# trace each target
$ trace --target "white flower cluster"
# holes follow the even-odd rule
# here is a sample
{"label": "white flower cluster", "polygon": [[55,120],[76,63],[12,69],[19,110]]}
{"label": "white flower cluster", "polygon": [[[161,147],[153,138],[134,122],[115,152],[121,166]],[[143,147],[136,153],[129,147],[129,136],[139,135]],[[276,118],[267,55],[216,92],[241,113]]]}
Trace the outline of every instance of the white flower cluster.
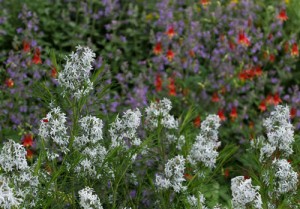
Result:
{"label": "white flower cluster", "polygon": [[190,208],[195,209],[201,208],[202,209],[207,209],[209,208],[205,206],[205,197],[199,192],[198,196],[196,197],[193,195],[191,195],[187,196],[187,200],[190,206]]}
{"label": "white flower cluster", "polygon": [[298,180],[297,177],[297,172],[294,172],[291,165],[290,164],[286,159],[275,159],[272,163],[272,165],[275,169],[275,178],[274,180],[276,185],[276,189],[274,190],[277,196],[290,192],[296,191],[297,187]]}
{"label": "white flower cluster", "polygon": [[[56,146],[55,149],[57,150],[47,150],[47,155],[48,159],[54,159],[58,157],[59,155],[55,151],[59,151],[63,153],[67,153],[68,151],[69,137],[67,134],[66,119],[65,113],[61,112],[60,106],[55,108],[52,108],[50,112],[47,114],[46,118],[42,119],[41,122],[39,129],[39,136],[44,139],[46,143],[50,143]],[[48,146],[51,147],[53,146]]]}
{"label": "white flower cluster", "polygon": [[89,80],[90,72],[92,69],[92,63],[94,62],[95,54],[90,48],[86,47],[77,46],[75,54],[73,51],[66,59],[65,67],[63,71],[59,73],[58,78],[59,83],[64,89],[63,96],[66,92],[70,92],[76,99],[80,99],[83,96],[87,95],[93,88],[93,83]]}
{"label": "white flower cluster", "polygon": [[94,191],[92,188],[86,187],[85,188],[81,190],[78,192],[80,201],[79,203],[82,208],[87,209],[103,209],[103,208],[100,201],[99,197],[95,194],[94,193],[93,195]]}
{"label": "white flower cluster", "polygon": [[85,116],[78,121],[82,131],[80,136],[76,137],[73,144],[74,148],[80,151],[82,155],[82,158],[75,170],[79,174],[85,175],[87,174],[93,177],[99,178],[100,177],[97,173],[97,168],[100,168],[107,154],[107,149],[98,143],[103,139],[102,132],[103,125],[102,120],[93,116]]}
{"label": "white flower cluster", "polygon": [[98,142],[103,139],[102,134],[103,125],[102,120],[93,116],[85,116],[79,120],[79,124],[82,130],[82,134],[79,136],[75,138],[74,145],[76,147],[82,147],[86,145],[87,144],[94,144]]}
{"label": "white flower cluster", "polygon": [[238,176],[232,179],[231,180],[231,184],[232,196],[233,196],[232,200],[232,204],[233,208],[238,209],[244,209],[248,208],[245,206],[249,206],[251,205],[255,208],[262,208],[262,203],[261,196],[259,193],[260,186],[253,186],[251,182],[251,178],[249,179],[245,179],[244,176]]}
{"label": "white flower cluster", "polygon": [[181,156],[179,155],[169,160],[165,166],[165,177],[167,178],[164,178],[159,175],[156,176],[156,184],[158,188],[162,189],[166,189],[171,187],[173,188],[175,192],[186,191],[187,187],[181,184],[185,181],[184,177],[185,163],[185,159]]}
{"label": "white flower cluster", "polygon": [[9,187],[9,185],[7,179],[1,175],[0,176],[0,207],[5,209],[18,208],[18,207],[22,202],[23,200],[20,198],[16,197],[14,192],[13,189],[14,188]]}
{"label": "white flower cluster", "polygon": [[[139,109],[134,110],[136,111],[131,110],[127,110],[123,115],[121,119],[117,116],[116,120],[111,125],[111,129],[110,127],[109,132],[111,136],[112,143],[111,147],[123,146],[128,148],[128,146],[132,145],[136,145],[136,146],[140,145],[141,141],[137,136],[137,129],[140,125],[141,121],[141,113]],[[130,145],[126,145],[125,140],[130,140]]]}
{"label": "white flower cluster", "polygon": [[[35,204],[35,199],[28,197],[30,196],[32,197],[36,193],[39,182],[37,178],[33,175],[31,170],[27,163],[26,158],[26,152],[25,148],[21,145],[17,143],[12,140],[7,141],[9,142],[5,142],[0,154],[0,165],[4,172],[0,176],[0,185],[2,182],[2,186],[0,189],[3,194],[3,196],[0,194],[0,207],[1,205],[5,208],[9,208],[13,206],[18,203],[23,203],[23,201],[30,202],[31,206]],[[13,185],[13,188],[10,188],[9,185]]]}
{"label": "white flower cluster", "polygon": [[220,120],[218,116],[216,115],[210,115],[202,122],[201,126],[201,130],[200,133],[197,137],[187,158],[191,164],[195,165],[197,162],[201,162],[206,166],[210,168],[216,167],[215,166],[216,160],[219,154],[216,150],[221,144],[222,143],[218,141],[218,129],[220,126]]}
{"label": "white flower cluster", "polygon": [[178,122],[179,121],[175,120],[174,116],[170,115],[169,113],[172,108],[172,105],[170,100],[166,98],[163,99],[157,103],[155,103],[151,102],[150,106],[146,108],[146,120],[147,126],[151,129],[157,128],[158,127],[159,119],[162,126],[168,129],[177,129],[178,127]]}
{"label": "white flower cluster", "polygon": [[29,168],[27,163],[26,156],[26,151],[24,147],[20,144],[16,143],[12,140],[7,141],[9,142],[4,143],[4,145],[1,151],[0,156],[0,163],[1,167],[5,172],[9,172],[15,170],[21,171]]}
{"label": "white flower cluster", "polygon": [[275,111],[271,112],[270,118],[264,119],[263,124],[267,131],[267,141],[263,143],[260,153],[260,161],[263,161],[266,157],[270,157],[276,150],[280,151],[282,155],[287,156],[293,153],[292,146],[293,141],[294,143],[294,133],[293,126],[290,122],[290,112],[288,107],[279,105],[275,107]]}

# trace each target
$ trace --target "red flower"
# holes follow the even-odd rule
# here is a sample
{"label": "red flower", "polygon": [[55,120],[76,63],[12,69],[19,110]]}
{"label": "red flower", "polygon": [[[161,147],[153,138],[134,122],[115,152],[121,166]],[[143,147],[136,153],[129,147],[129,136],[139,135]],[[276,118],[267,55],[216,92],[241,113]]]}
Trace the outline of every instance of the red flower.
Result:
{"label": "red flower", "polygon": [[277,17],[278,19],[282,21],[286,21],[288,18],[287,13],[286,15],[286,10],[284,9],[282,9]]}
{"label": "red flower", "polygon": [[292,46],[291,55],[294,56],[298,56],[299,54],[298,46],[297,43],[294,43]]}
{"label": "red flower", "polygon": [[11,78],[7,78],[5,81],[5,83],[8,88],[12,88],[14,86],[14,82]]}
{"label": "red flower", "polygon": [[220,100],[220,99],[217,92],[214,92],[211,100],[213,102],[219,102]]}
{"label": "red flower", "polygon": [[225,114],[224,116],[224,111],[221,109],[217,111],[219,112],[217,113],[221,121],[225,121],[226,119]]}
{"label": "red flower", "polygon": [[290,111],[290,118],[292,119],[296,117],[297,113],[297,109],[293,107],[292,107]]}
{"label": "red flower", "polygon": [[41,64],[42,62],[41,58],[40,57],[40,52],[39,48],[36,48],[35,51],[33,59],[32,57],[32,62],[35,64]]}
{"label": "red flower", "polygon": [[269,61],[273,63],[275,60],[275,55],[274,54],[270,54],[269,57]]}
{"label": "red flower", "polygon": [[246,175],[244,176],[244,180],[250,179],[250,176]]}
{"label": "red flower", "polygon": [[187,173],[184,173],[184,177],[188,180],[192,180],[193,178],[193,176]]}
{"label": "red flower", "polygon": [[254,68],[254,72],[255,76],[261,76],[263,72],[261,67],[259,66],[258,66]]}
{"label": "red flower", "polygon": [[237,110],[237,108],[236,107],[232,107],[230,115],[231,119],[234,120],[238,117]]}
{"label": "red flower", "polygon": [[230,172],[228,168],[227,167],[224,171],[224,175],[227,179],[230,175]]}
{"label": "red flower", "polygon": [[199,128],[201,124],[201,119],[199,115],[194,119],[193,123],[194,125],[194,127]]}
{"label": "red flower", "polygon": [[190,49],[189,54],[193,59],[195,56],[195,52],[192,50],[191,51]]}
{"label": "red flower", "polygon": [[22,145],[25,147],[32,147],[33,145],[33,135],[29,133],[30,134],[25,134],[22,141]]}
{"label": "red flower", "polygon": [[155,55],[160,55],[162,52],[162,46],[161,42],[160,42],[156,43],[156,44],[153,50],[153,51]]}
{"label": "red flower", "polygon": [[30,44],[26,41],[24,39],[23,44],[23,51],[25,52],[29,52],[30,50]]}
{"label": "red flower", "polygon": [[260,103],[258,108],[259,108],[261,112],[267,111],[266,110],[267,108],[265,100],[262,100],[264,101],[260,101],[262,102]]}
{"label": "red flower", "polygon": [[158,73],[156,76],[155,83],[155,87],[157,92],[163,91],[162,90],[162,79],[160,75]]}
{"label": "red flower", "polygon": [[270,94],[269,94],[266,99],[266,104],[271,105],[269,104],[274,104],[273,96]]}
{"label": "red flower", "polygon": [[26,157],[28,160],[32,160],[33,159],[33,155],[34,155],[33,151],[29,149],[25,150],[27,151],[26,156]]}
{"label": "red flower", "polygon": [[235,45],[232,41],[229,41],[228,44],[229,44],[229,48],[232,50],[235,50],[236,46]]}
{"label": "red flower", "polygon": [[169,95],[172,96],[176,96],[176,91],[175,80],[173,78],[169,78],[169,86],[168,84],[169,91]]}
{"label": "red flower", "polygon": [[45,118],[41,120],[45,123],[48,123],[50,121],[46,118]]}
{"label": "red flower", "polygon": [[239,34],[238,39],[238,43],[242,45],[247,47],[250,46],[251,43],[250,42],[248,38],[244,32],[242,31],[240,31]]}
{"label": "red flower", "polygon": [[203,6],[207,6],[211,3],[210,0],[200,0],[200,2]]}
{"label": "red flower", "polygon": [[172,39],[176,34],[176,33],[173,26],[170,26],[166,32],[164,33],[170,38],[168,39]]}
{"label": "red flower", "polygon": [[52,67],[51,72],[51,76],[52,78],[56,78],[58,74],[56,68],[54,67]]}
{"label": "red flower", "polygon": [[175,55],[173,51],[172,51],[170,48],[167,52],[166,56],[169,61],[171,62],[173,59]]}
{"label": "red flower", "polygon": [[273,97],[273,104],[276,105],[277,105],[282,102],[281,98],[280,98],[278,93],[276,93]]}

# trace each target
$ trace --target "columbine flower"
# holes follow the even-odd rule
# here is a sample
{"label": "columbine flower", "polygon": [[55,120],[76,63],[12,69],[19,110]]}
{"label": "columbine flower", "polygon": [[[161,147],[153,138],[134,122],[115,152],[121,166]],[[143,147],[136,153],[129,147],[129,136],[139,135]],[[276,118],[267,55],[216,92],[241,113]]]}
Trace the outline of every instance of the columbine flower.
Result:
{"label": "columbine flower", "polygon": [[294,107],[293,106],[290,110],[290,118],[292,119],[296,117],[297,113],[297,109]]}
{"label": "columbine flower", "polygon": [[236,107],[232,107],[230,115],[231,119],[234,120],[238,117],[237,110],[237,108]]}
{"label": "columbine flower", "polygon": [[218,129],[220,125],[220,120],[218,116],[216,115],[210,115],[202,122],[201,127],[201,131],[192,147],[192,148],[188,157],[188,159],[192,164],[196,164],[197,162],[201,162],[206,166],[210,168],[216,167],[215,166],[217,156],[218,158],[218,153],[216,150],[221,144],[222,143],[218,141]]}
{"label": "columbine flower", "polygon": [[25,134],[23,137],[22,141],[22,145],[25,147],[32,147],[33,145],[33,135],[29,133],[30,134]]}
{"label": "columbine flower", "polygon": [[163,91],[162,90],[162,79],[160,75],[158,73],[156,76],[155,83],[155,87],[157,92]]}
{"label": "columbine flower", "polygon": [[259,108],[261,112],[267,111],[266,110],[267,108],[265,100],[262,100],[264,101],[260,101],[262,102],[260,103],[258,108]]}
{"label": "columbine flower", "polygon": [[153,51],[155,55],[160,55],[162,52],[162,46],[161,42],[160,42],[156,43],[156,44],[153,50]]}
{"label": "columbine flower", "polygon": [[5,142],[0,154],[0,165],[5,172],[7,172],[15,170],[19,170],[19,171],[28,169],[28,165],[25,157],[26,155],[26,151],[24,147],[20,144],[16,143],[12,140],[7,141],[9,142]]}
{"label": "columbine flower", "polygon": [[170,38],[168,39],[172,39],[176,34],[176,33],[173,26],[170,26],[166,32],[164,33]]}
{"label": "columbine flower", "polygon": [[178,122],[179,121],[175,120],[174,116],[170,115],[169,113],[172,107],[172,104],[170,100],[166,98],[164,98],[159,102],[155,103],[151,102],[150,106],[146,108],[146,120],[145,118],[148,127],[151,129],[158,127],[159,118],[161,118],[161,120],[160,121],[162,126],[168,129],[177,129],[178,127]]}
{"label": "columbine flower", "polygon": [[281,160],[276,159],[272,162],[272,165],[275,169],[275,181],[274,179],[276,189],[273,191],[278,195],[284,194],[286,193],[296,191],[297,187],[298,180],[297,177],[298,177],[297,172],[294,172],[289,162],[285,159],[281,159]]}
{"label": "columbine flower", "polygon": [[10,78],[9,78],[5,80],[5,84],[8,88],[12,88],[14,85],[14,81]]}
{"label": "columbine flower", "polygon": [[195,128],[196,126],[196,128],[200,127],[201,123],[201,119],[199,115],[194,119],[193,123]]}
{"label": "columbine flower", "polygon": [[287,13],[286,15],[286,10],[284,9],[282,9],[279,13],[277,17],[278,19],[282,21],[286,21],[288,18]]}
{"label": "columbine flower", "polygon": [[51,70],[51,77],[53,78],[57,78],[58,73],[57,72],[56,68],[54,67],[52,67]]}
{"label": "columbine flower", "polygon": [[87,209],[95,208],[98,209],[103,209],[103,208],[100,201],[99,197],[95,194],[94,193],[93,195],[94,191],[92,188],[86,187],[85,188],[81,190],[78,192],[80,201],[79,203],[82,208]]}
{"label": "columbine flower", "polygon": [[219,117],[221,121],[225,121],[226,119],[226,117],[223,110],[221,109],[219,109],[217,114],[218,114]]}
{"label": "columbine flower", "polygon": [[297,43],[295,43],[292,45],[291,56],[295,57],[298,56],[299,56],[299,52]]}
{"label": "columbine flower", "polygon": [[211,0],[200,0],[200,4],[201,4],[205,7],[207,7],[210,3],[211,5]]}
{"label": "columbine flower", "polygon": [[250,46],[251,43],[250,42],[248,38],[245,33],[246,32],[240,31],[238,37],[238,43],[242,45],[247,47]]}
{"label": "columbine flower", "polygon": [[170,63],[174,58],[175,54],[174,53],[171,49],[169,49],[166,54],[166,56]]}
{"label": "columbine flower", "polygon": [[109,130],[110,136],[111,134],[112,143],[112,147],[122,146],[127,147],[129,146],[125,144],[125,139],[130,139],[130,145],[136,145],[136,146],[140,145],[141,141],[140,140],[137,136],[137,129],[139,126],[141,122],[141,114],[138,108],[135,111],[131,110],[127,110],[123,115],[121,119],[117,116],[116,121],[111,124],[111,128]]}
{"label": "columbine flower", "polygon": [[275,111],[271,112],[271,113],[270,117],[264,120],[263,124],[267,131],[267,141],[263,143],[263,145],[261,149],[260,158],[261,161],[265,159],[265,157],[269,157],[276,151],[274,150],[279,150],[284,156],[288,156],[293,153],[292,146],[293,141],[294,143],[294,135],[293,126],[290,122],[290,111],[288,107],[284,107],[284,106],[279,105],[275,107]]}
{"label": "columbine flower", "polygon": [[41,58],[40,57],[40,50],[41,49],[37,48],[36,47],[34,55],[32,59],[32,62],[35,64],[41,64],[42,62]]}
{"label": "columbine flower", "polygon": [[30,44],[26,41],[24,39],[23,44],[23,51],[26,52],[30,52]]}
{"label": "columbine flower", "polygon": [[232,197],[232,204],[233,208],[240,209],[246,209],[246,205],[251,205],[255,208],[259,208],[258,209],[262,208],[262,203],[261,196],[259,193],[260,186],[253,186],[251,182],[251,178],[247,179],[244,178],[244,176],[238,176],[232,179],[231,180],[231,187],[233,199]]}
{"label": "columbine flower", "polygon": [[186,180],[184,179],[185,159],[180,155],[177,156],[169,160],[165,166],[165,171],[164,173],[166,178],[162,178],[161,176],[157,175],[156,178],[156,185],[157,185],[159,189],[166,189],[170,187],[172,187],[173,188],[175,192],[186,191],[187,187],[182,185],[182,183]]}
{"label": "columbine flower", "polygon": [[214,92],[211,99],[212,102],[219,102],[220,100],[219,96],[217,92]]}
{"label": "columbine flower", "polygon": [[169,95],[172,96],[176,96],[176,87],[174,78],[169,78],[169,86],[168,84],[169,91]]}
{"label": "columbine flower", "polygon": [[66,62],[64,70],[59,73],[58,78],[58,82],[65,90],[63,94],[64,96],[68,92],[72,94],[76,99],[80,99],[82,97],[86,95],[93,89],[93,85],[89,78],[95,56],[92,50],[86,47],[86,48],[77,45],[75,54],[74,52],[66,58]]}

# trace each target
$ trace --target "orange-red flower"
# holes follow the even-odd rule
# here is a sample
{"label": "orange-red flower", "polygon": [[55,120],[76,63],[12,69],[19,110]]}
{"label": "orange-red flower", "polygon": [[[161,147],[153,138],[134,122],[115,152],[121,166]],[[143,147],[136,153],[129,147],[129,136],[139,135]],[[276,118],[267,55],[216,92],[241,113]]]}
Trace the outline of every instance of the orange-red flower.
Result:
{"label": "orange-red flower", "polygon": [[8,78],[5,80],[5,84],[8,88],[12,88],[14,85],[14,81],[10,78]]}
{"label": "orange-red flower", "polygon": [[286,21],[288,18],[287,13],[286,15],[286,10],[284,9],[282,9],[279,13],[277,17],[278,19],[282,21]]}
{"label": "orange-red flower", "polygon": [[260,103],[258,108],[259,108],[261,112],[267,111],[266,110],[267,108],[265,100],[262,100],[264,101],[260,101],[262,102]]}
{"label": "orange-red flower", "polygon": [[23,51],[25,52],[29,52],[30,50],[30,44],[26,41],[24,39],[23,44]]}
{"label": "orange-red flower", "polygon": [[46,118],[45,118],[41,120],[45,123],[48,123],[50,121]]}
{"label": "orange-red flower", "polygon": [[32,62],[35,64],[41,64],[42,62],[41,58],[40,57],[40,52],[39,48],[36,48],[35,51],[33,59],[32,57]]}
{"label": "orange-red flower", "polygon": [[29,133],[27,134],[25,134],[22,141],[22,145],[25,147],[32,147],[33,145],[33,135]]}
{"label": "orange-red flower", "polygon": [[173,78],[169,78],[169,86],[168,84],[169,91],[169,95],[172,96],[176,96],[176,91],[175,80]]}
{"label": "orange-red flower", "polygon": [[236,46],[235,45],[232,41],[229,41],[228,44],[229,44],[229,48],[232,50],[235,50]]}
{"label": "orange-red flower", "polygon": [[205,7],[209,5],[211,2],[210,0],[200,0],[200,4],[201,4]]}
{"label": "orange-red flower", "polygon": [[235,120],[238,116],[237,112],[237,108],[236,107],[232,107],[230,115],[231,119],[231,120]]}
{"label": "orange-red flower", "polygon": [[257,66],[254,68],[254,72],[255,76],[261,76],[263,72],[261,66]]}
{"label": "orange-red flower", "polygon": [[250,46],[251,42],[250,44],[250,41],[246,35],[243,31],[240,31],[238,37],[238,44],[240,44],[247,47]]}
{"label": "orange-red flower", "polygon": [[168,39],[172,39],[176,34],[175,30],[173,26],[170,26],[166,32],[164,33],[170,38]]}
{"label": "orange-red flower", "polygon": [[193,123],[194,125],[194,127],[199,128],[201,124],[201,119],[199,115],[194,119]]}
{"label": "orange-red flower", "polygon": [[34,155],[33,151],[29,149],[25,150],[27,151],[26,156],[26,157],[28,160],[32,160],[33,159],[33,155]]}
{"label": "orange-red flower", "polygon": [[295,57],[295,56],[299,56],[299,52],[297,43],[294,43],[292,46],[291,55]]}
{"label": "orange-red flower", "polygon": [[56,78],[58,74],[56,68],[54,67],[52,67],[51,72],[51,76],[52,78]]}
{"label": "orange-red flower", "polygon": [[160,42],[156,43],[156,44],[153,50],[153,51],[155,55],[160,55],[162,52],[162,46],[161,42]]}
{"label": "orange-red flower", "polygon": [[157,92],[158,92],[162,91],[162,79],[160,75],[161,74],[157,74],[156,76],[155,83],[155,87]]}
{"label": "orange-red flower", "polygon": [[282,102],[281,98],[279,97],[279,93],[276,93],[273,97],[273,104],[276,105],[277,105]]}
{"label": "orange-red flower", "polygon": [[190,49],[189,54],[193,59],[195,56],[195,52],[192,50],[191,51]]}
{"label": "orange-red flower", "polygon": [[220,100],[219,96],[217,92],[214,92],[211,99],[212,102],[219,102]]}
{"label": "orange-red flower", "polygon": [[225,114],[224,116],[224,111],[221,109],[219,109],[217,114],[218,114],[219,117],[221,121],[225,121],[226,119]]}
{"label": "orange-red flower", "polygon": [[290,111],[290,118],[292,119],[296,117],[297,113],[297,109],[294,107],[292,107]]}
{"label": "orange-red flower", "polygon": [[169,61],[171,62],[174,58],[175,54],[174,53],[170,48],[167,52],[166,56]]}
{"label": "orange-red flower", "polygon": [[273,63],[274,62],[276,57],[275,56],[274,54],[270,54],[269,57],[269,61]]}

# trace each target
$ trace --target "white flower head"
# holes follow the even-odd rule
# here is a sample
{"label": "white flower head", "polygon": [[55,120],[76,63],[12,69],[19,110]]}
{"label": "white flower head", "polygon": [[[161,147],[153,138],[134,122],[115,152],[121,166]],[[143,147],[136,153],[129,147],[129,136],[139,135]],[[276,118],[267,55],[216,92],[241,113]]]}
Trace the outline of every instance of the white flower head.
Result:
{"label": "white flower head", "polygon": [[23,201],[23,200],[15,195],[14,189],[9,186],[8,181],[6,178],[1,175],[0,176],[0,207],[5,209],[18,208],[18,207]]}
{"label": "white flower head", "polygon": [[178,121],[171,115],[169,113],[172,108],[172,104],[170,100],[166,98],[165,98],[158,102],[151,102],[150,106],[146,108],[146,118],[147,124],[150,129],[154,129],[154,128],[158,127],[159,119],[160,118],[161,118],[161,122],[160,120],[162,126],[168,129],[177,129],[178,127]]}
{"label": "white flower head", "polygon": [[92,188],[86,187],[85,188],[81,190],[78,192],[80,201],[79,203],[82,208],[87,209],[93,209],[91,208],[99,209],[103,209],[103,208],[100,201],[99,197],[95,194],[94,193],[93,195],[94,191]]}
{"label": "white flower head", "polygon": [[218,129],[220,126],[220,120],[218,116],[216,115],[210,115],[202,122],[201,127],[201,129],[200,134],[196,137],[196,141],[193,145],[189,155],[188,156],[188,160],[189,160],[191,164],[196,164],[197,162],[201,162],[207,167],[211,168],[215,167],[216,160],[219,154],[216,150],[221,144],[222,143],[218,141]]}
{"label": "white flower head", "polygon": [[180,155],[177,156],[169,160],[165,166],[165,175],[166,179],[158,175],[156,177],[156,185],[157,185],[159,189],[166,189],[170,187],[172,187],[173,188],[175,192],[186,191],[187,187],[181,184],[185,181],[184,177],[185,163],[185,159]]}
{"label": "white flower head", "polygon": [[110,136],[111,134],[112,143],[112,147],[122,146],[128,148],[128,147],[125,142],[126,139],[131,141],[130,142],[132,146],[133,145],[139,146],[141,142],[137,135],[137,130],[140,125],[141,121],[141,113],[138,108],[135,110],[128,110],[123,114],[122,118],[117,117],[115,121],[111,124],[111,128],[109,130]]}
{"label": "white flower head", "polygon": [[273,159],[272,165],[275,169],[275,188],[276,186],[275,193],[278,195],[284,194],[289,192],[293,192],[296,191],[298,182],[298,178],[297,172],[293,171],[291,164],[285,159],[275,159],[274,161]]}
{"label": "white flower head", "polygon": [[262,203],[261,196],[259,193],[260,186],[253,186],[251,182],[251,178],[247,179],[246,180],[244,176],[238,176],[232,179],[231,180],[231,187],[233,199],[232,197],[232,204],[233,208],[238,209],[246,209],[246,205],[251,205],[255,208],[262,208]]}
{"label": "white flower head", "polygon": [[288,106],[277,105],[272,113],[271,111],[270,117],[264,120],[263,124],[267,131],[267,141],[264,142],[261,148],[260,161],[263,161],[265,158],[269,158],[273,154],[275,150],[278,150],[286,157],[293,153],[292,146],[293,141],[294,143],[294,130],[293,126],[290,122],[290,112]]}
{"label": "white flower head", "polygon": [[83,96],[87,95],[93,88],[93,83],[89,80],[90,74],[91,69],[92,71],[92,63],[94,62],[95,54],[90,48],[86,47],[77,46],[75,54],[73,51],[66,59],[65,67],[63,71],[59,73],[58,78],[59,83],[64,89],[63,96],[68,92],[73,95],[76,99],[80,99]]}
{"label": "white flower head", "polygon": [[[50,143],[56,146],[56,150],[65,153],[69,152],[68,151],[69,137],[67,134],[66,118],[65,114],[61,111],[60,107],[55,107],[57,108],[52,108],[50,112],[47,115],[41,122],[39,129],[39,136],[44,139],[46,143]],[[51,159],[55,158],[59,155],[54,151],[48,150],[48,158]]]}
{"label": "white flower head", "polygon": [[17,143],[12,140],[7,141],[9,142],[5,142],[0,154],[0,165],[5,172],[15,171],[20,171],[25,170],[29,168],[27,163],[26,156],[26,151],[24,147],[20,144]]}

